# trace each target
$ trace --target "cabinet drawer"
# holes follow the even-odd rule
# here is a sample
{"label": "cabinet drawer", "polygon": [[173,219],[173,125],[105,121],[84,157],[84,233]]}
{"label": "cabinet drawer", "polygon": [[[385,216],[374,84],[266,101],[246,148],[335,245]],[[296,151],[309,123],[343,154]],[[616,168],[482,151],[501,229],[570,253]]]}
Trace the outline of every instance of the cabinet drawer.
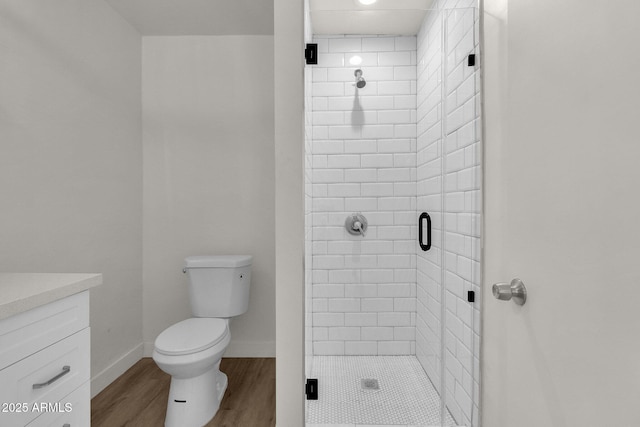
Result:
{"label": "cabinet drawer", "polygon": [[16,315],[0,321],[0,369],[10,365],[76,332],[89,326],[89,292],[85,291]]}
{"label": "cabinet drawer", "polygon": [[[21,404],[28,409],[24,412],[0,412],[0,425],[14,426],[21,426],[26,424],[42,413],[33,410],[34,404],[38,405],[58,402],[88,380],[90,376],[90,331],[88,327],[81,331],[38,352],[0,371],[0,402],[5,403]],[[65,366],[69,367],[68,372],[63,371]],[[40,388],[34,388],[34,384],[39,384]]]}
{"label": "cabinet drawer", "polygon": [[[66,425],[70,427],[86,427],[90,426],[90,382],[85,382],[82,386],[58,402],[58,406],[53,408],[51,412],[44,412],[29,424],[27,427],[62,427]],[[60,412],[55,411],[57,408]]]}

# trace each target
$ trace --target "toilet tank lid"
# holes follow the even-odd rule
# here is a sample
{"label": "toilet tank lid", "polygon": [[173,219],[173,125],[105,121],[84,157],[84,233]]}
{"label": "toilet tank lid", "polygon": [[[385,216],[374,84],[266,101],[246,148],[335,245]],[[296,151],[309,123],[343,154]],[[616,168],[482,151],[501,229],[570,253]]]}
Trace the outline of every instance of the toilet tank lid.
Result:
{"label": "toilet tank lid", "polygon": [[216,256],[190,256],[185,259],[185,266],[188,268],[233,268],[251,265],[252,260],[252,256],[248,255],[220,255]]}

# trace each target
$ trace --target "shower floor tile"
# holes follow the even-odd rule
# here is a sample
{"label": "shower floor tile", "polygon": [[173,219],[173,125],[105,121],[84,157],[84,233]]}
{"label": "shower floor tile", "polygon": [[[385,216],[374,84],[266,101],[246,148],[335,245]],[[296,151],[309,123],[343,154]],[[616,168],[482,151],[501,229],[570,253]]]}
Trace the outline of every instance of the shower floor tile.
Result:
{"label": "shower floor tile", "polygon": [[[342,427],[387,426],[440,426],[440,398],[415,356],[314,356],[310,378],[318,378],[319,382],[318,389],[319,397],[318,401],[307,401],[306,422],[307,427],[338,426]],[[362,390],[361,379],[378,379],[380,390]],[[455,422],[447,411],[445,425],[454,426]]]}

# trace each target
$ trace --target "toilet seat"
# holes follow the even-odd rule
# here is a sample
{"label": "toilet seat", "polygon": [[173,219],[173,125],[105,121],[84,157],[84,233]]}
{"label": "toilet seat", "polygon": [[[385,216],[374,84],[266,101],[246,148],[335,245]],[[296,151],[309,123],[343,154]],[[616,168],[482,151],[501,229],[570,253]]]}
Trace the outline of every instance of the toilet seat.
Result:
{"label": "toilet seat", "polygon": [[173,325],[166,329],[158,336],[155,342],[155,350],[159,353],[167,355],[182,355],[191,354],[206,350],[217,344],[227,337],[229,333],[226,320],[217,318],[189,318]]}

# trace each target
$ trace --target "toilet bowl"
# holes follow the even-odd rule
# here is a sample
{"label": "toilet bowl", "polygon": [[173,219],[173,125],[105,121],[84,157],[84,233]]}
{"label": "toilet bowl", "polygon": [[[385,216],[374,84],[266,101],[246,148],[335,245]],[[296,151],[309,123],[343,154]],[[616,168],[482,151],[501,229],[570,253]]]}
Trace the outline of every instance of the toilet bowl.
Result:
{"label": "toilet bowl", "polygon": [[189,318],[170,327],[161,333],[156,340],[152,358],[162,370],[172,376],[170,388],[165,426],[170,427],[203,426],[216,414],[227,386],[227,376],[219,370],[221,358],[230,341],[228,320],[213,318]]}
{"label": "toilet bowl", "polygon": [[156,338],[152,356],[157,365],[165,372],[171,375],[171,381],[165,421],[165,427],[202,427],[216,415],[228,383],[227,376],[219,370],[222,356],[230,342],[229,319],[244,313],[248,306],[252,256],[238,256],[199,256],[186,258],[183,271],[189,274],[189,295],[193,317],[179,322],[166,329]]}

